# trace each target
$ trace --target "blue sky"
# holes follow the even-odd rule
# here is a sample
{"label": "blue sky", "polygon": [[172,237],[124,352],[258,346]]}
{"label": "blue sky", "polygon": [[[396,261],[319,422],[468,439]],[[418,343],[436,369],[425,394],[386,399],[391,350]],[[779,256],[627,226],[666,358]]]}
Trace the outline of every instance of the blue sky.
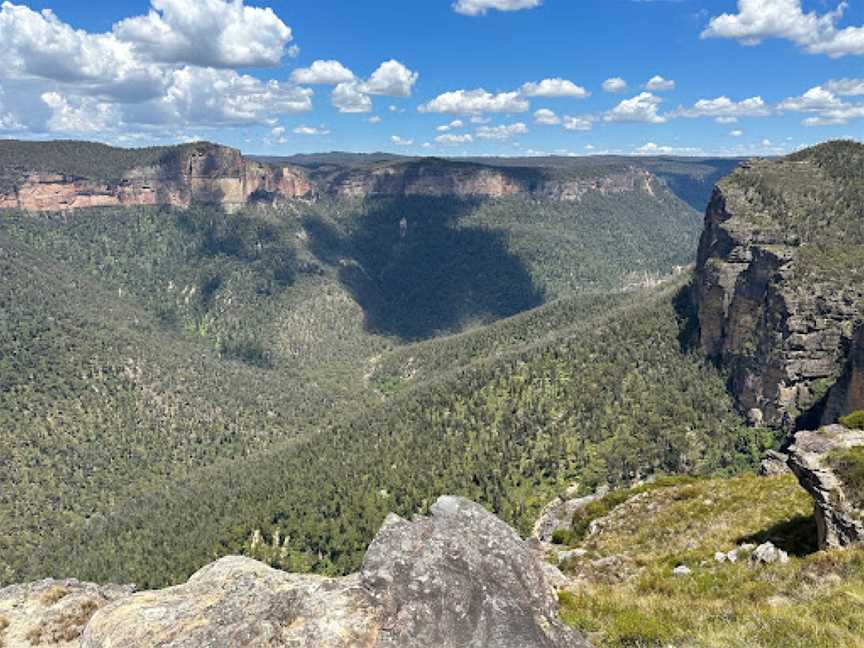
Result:
{"label": "blue sky", "polygon": [[66,0],[19,0],[0,4],[0,137],[92,139],[130,146],[203,139],[234,145],[249,153],[278,154],[332,150],[377,151],[435,155],[628,154],[659,153],[729,155],[776,154],[836,137],[864,138],[864,0],[610,0],[319,0],[309,1],[173,0],[90,2]]}

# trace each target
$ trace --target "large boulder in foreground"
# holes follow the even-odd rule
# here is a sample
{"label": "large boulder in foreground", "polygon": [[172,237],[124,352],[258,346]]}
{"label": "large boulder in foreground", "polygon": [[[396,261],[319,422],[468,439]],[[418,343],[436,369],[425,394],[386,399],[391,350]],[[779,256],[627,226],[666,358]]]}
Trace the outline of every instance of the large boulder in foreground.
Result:
{"label": "large boulder in foreground", "polygon": [[864,431],[848,429],[840,425],[830,425],[815,431],[804,431],[795,435],[795,443],[789,449],[789,466],[801,484],[815,499],[815,514],[820,548],[835,548],[864,543]]}
{"label": "large boulder in foreground", "polygon": [[391,515],[368,550],[362,570],[363,582],[383,612],[383,625],[376,646],[383,648],[477,648],[582,647],[588,645],[577,633],[561,624],[557,617],[557,595],[552,581],[557,573],[507,525],[477,504],[461,498],[442,497],[431,508],[431,517],[410,522]]}
{"label": "large boulder in foreground", "polygon": [[[99,595],[99,606],[91,606],[85,628],[77,628],[68,645],[90,648],[149,647],[199,648],[215,646],[247,647],[396,648],[590,648],[580,634],[559,622],[556,583],[562,576],[507,525],[478,505],[456,497],[442,497],[431,507],[431,515],[410,522],[391,514],[368,550],[361,572],[341,579],[286,573],[244,557],[226,557],[199,570],[184,585],[132,594],[127,591],[101,591],[97,586],[81,585]],[[0,602],[10,600],[14,606],[14,588],[0,589]],[[6,648],[29,645],[6,638]]]}

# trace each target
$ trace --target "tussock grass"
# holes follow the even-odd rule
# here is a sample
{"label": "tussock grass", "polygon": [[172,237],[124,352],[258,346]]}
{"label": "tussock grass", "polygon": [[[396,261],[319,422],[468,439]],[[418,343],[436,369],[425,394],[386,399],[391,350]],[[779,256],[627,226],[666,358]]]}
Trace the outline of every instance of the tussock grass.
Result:
{"label": "tussock grass", "polygon": [[39,597],[43,605],[48,606],[53,605],[62,599],[70,593],[69,589],[58,585],[47,590]]}
{"label": "tussock grass", "polygon": [[[726,479],[709,479],[652,490],[627,499],[600,520],[601,530],[580,545],[589,551],[583,563],[605,556],[621,556],[635,566],[621,583],[593,577],[590,569],[576,561],[564,566],[565,572],[580,574],[578,585],[561,594],[562,618],[584,632],[599,646],[607,648],[670,646],[685,648],[760,648],[864,646],[864,549],[815,553],[811,500],[790,475],[760,478],[745,475]],[[790,562],[750,568],[745,557],[734,563],[714,561],[715,551],[728,552],[743,543],[770,540],[790,553]],[[688,577],[675,577],[671,570],[682,563],[694,570]]]}
{"label": "tussock grass", "polygon": [[829,462],[834,470],[843,482],[844,490],[850,498],[853,505],[857,508],[864,508],[864,447],[859,446],[841,452],[833,453],[829,457]]}

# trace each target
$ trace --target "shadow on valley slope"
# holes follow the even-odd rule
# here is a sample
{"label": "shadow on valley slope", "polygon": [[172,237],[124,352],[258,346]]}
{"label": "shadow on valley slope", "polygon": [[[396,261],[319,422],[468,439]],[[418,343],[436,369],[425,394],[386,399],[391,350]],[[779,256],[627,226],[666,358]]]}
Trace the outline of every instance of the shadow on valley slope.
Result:
{"label": "shadow on valley slope", "polygon": [[323,262],[337,268],[340,279],[363,309],[368,329],[377,333],[397,336],[404,340],[421,340],[438,334],[455,332],[475,323],[486,323],[533,308],[543,303],[544,299],[524,264],[508,250],[504,233],[486,228],[463,226],[459,220],[475,206],[474,201],[424,198],[370,199],[354,207],[350,218],[334,220],[320,213],[306,215],[304,227],[310,238],[310,249]]}

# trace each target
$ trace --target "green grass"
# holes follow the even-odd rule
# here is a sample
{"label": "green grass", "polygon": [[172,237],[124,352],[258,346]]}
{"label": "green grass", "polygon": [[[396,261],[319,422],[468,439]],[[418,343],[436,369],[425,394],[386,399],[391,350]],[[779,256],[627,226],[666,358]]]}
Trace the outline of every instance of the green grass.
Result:
{"label": "green grass", "polygon": [[[811,499],[790,475],[762,478],[746,475],[730,478],[715,478],[658,488],[637,497],[628,496],[603,519],[599,531],[582,542],[588,556],[565,563],[564,571],[582,576],[578,586],[561,594],[562,619],[585,632],[601,648],[629,648],[640,646],[783,648],[790,645],[823,648],[864,646],[864,549],[816,553]],[[768,539],[790,552],[790,563],[751,567],[745,561],[717,563],[713,556],[716,551],[726,552],[745,542],[757,543]],[[629,566],[621,582],[611,582],[591,569],[591,561],[607,556],[623,556]],[[671,572],[678,563],[688,565],[694,572],[688,577],[676,577]]]}
{"label": "green grass", "polygon": [[864,430],[864,411],[860,410],[848,414],[850,415],[842,417],[838,420],[838,423],[851,430]]}
{"label": "green grass", "polygon": [[606,515],[617,506],[637,495],[678,484],[690,483],[696,479],[688,475],[679,475],[677,476],[661,476],[650,482],[629,489],[615,490],[597,500],[578,510],[573,516],[570,527],[556,530],[558,537],[553,536],[553,542],[560,544],[575,544],[581,542],[589,530],[591,522]]}
{"label": "green grass", "polygon": [[850,449],[831,453],[828,459],[829,463],[843,483],[843,490],[849,497],[852,504],[857,508],[864,508],[864,447],[859,446]]}

